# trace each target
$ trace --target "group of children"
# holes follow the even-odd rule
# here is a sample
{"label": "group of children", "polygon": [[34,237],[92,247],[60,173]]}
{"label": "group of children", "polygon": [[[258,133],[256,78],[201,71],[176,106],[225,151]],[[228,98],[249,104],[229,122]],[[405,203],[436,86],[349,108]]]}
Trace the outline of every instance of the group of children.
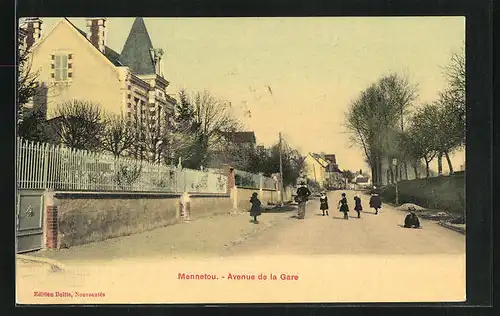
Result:
{"label": "group of children", "polygon": [[[258,195],[255,191],[250,198],[251,207],[250,214],[253,218],[253,223],[258,223],[257,217],[261,215],[261,202],[258,198]],[[405,220],[404,228],[421,228],[418,218],[411,209]],[[348,203],[345,192],[341,194],[341,199],[338,204],[339,211],[343,213],[343,219],[349,219],[348,213],[349,209]],[[375,209],[375,214],[377,215],[382,206],[380,195],[372,192],[369,203],[370,207]],[[326,192],[322,191],[320,197],[320,209],[324,215],[328,216],[329,205],[328,204],[328,197],[326,196]],[[360,197],[355,193],[354,200],[355,205],[354,209],[357,213],[357,218],[360,218],[360,212],[363,210]]]}
{"label": "group of children", "polygon": [[[349,219],[348,213],[349,209],[347,198],[345,193],[342,193],[341,196],[342,197],[338,204],[338,210],[344,214],[343,219]],[[323,191],[320,196],[320,209],[324,215],[328,216],[329,214],[328,212],[329,208],[328,203],[328,199],[325,192]],[[370,200],[370,208],[375,208],[375,214],[378,214],[378,211],[381,207],[381,200],[378,194],[372,193]],[[360,218],[361,212],[363,210],[360,197],[356,194],[354,197],[354,202],[355,204],[354,209],[357,213],[357,218]]]}

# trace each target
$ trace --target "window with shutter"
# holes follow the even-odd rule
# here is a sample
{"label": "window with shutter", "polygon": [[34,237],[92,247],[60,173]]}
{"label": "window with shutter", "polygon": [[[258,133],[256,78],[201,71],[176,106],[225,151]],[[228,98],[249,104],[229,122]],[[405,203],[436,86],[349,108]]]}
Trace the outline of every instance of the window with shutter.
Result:
{"label": "window with shutter", "polygon": [[73,69],[72,65],[73,55],[71,54],[56,54],[51,56],[51,76],[55,82],[66,82],[70,80],[73,76]]}

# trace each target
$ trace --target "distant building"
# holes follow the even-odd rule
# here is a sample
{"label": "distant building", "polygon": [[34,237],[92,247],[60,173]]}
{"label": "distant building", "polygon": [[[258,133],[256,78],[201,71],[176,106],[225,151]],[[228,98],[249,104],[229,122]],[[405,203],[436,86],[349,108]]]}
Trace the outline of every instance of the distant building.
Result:
{"label": "distant building", "polygon": [[329,162],[327,168],[327,179],[328,187],[331,188],[342,188],[346,185],[343,178],[342,171],[340,170],[336,160],[336,155],[334,154],[325,154],[323,158]]}
{"label": "distant building", "polygon": [[236,132],[224,133],[224,138],[225,136],[226,141],[239,145],[241,145],[247,147],[255,147],[256,143],[256,137],[254,132],[252,131],[247,131],[243,132]]}
{"label": "distant building", "polygon": [[371,181],[370,177],[367,176],[360,173],[357,173],[353,179],[352,178],[351,183],[355,185],[355,189],[360,189],[371,186]]}
{"label": "distant building", "polygon": [[227,164],[235,166],[245,164],[245,160],[247,160],[249,151],[255,150],[256,144],[256,137],[254,131],[245,131],[241,132],[229,132],[223,134],[223,139],[209,148],[208,153],[209,159],[206,165],[211,168],[219,168],[222,164]]}
{"label": "distant building", "polygon": [[306,157],[304,161],[305,170],[305,175],[308,179],[313,180],[318,183],[323,187],[328,186],[327,177],[327,168],[330,162],[326,160],[319,154],[315,153],[309,153]]}

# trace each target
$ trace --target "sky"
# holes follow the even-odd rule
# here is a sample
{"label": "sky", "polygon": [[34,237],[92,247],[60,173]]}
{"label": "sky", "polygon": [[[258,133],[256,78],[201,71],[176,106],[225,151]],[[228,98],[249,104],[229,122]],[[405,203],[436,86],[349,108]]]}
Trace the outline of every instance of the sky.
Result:
{"label": "sky", "polygon": [[[312,152],[335,153],[340,168],[353,170],[368,169],[364,161],[363,151],[349,142],[349,135],[343,126],[345,114],[351,101],[370,85],[389,72],[405,73],[419,88],[419,96],[414,106],[433,101],[446,84],[442,68],[449,63],[452,52],[460,52],[465,41],[465,17],[362,17],[304,17],[298,18],[144,18],[154,47],[164,49],[163,72],[170,85],[166,91],[175,96],[182,87],[189,91],[207,91],[218,98],[231,102],[233,111],[243,123],[246,130],[255,132],[258,143],[267,146],[277,143],[280,131],[287,144],[305,154]],[[135,18],[107,18],[107,45],[120,53]],[[47,34],[60,18],[43,18],[43,33]],[[464,151],[453,155],[454,168],[458,170],[464,161]],[[85,18],[69,18],[78,27],[86,31]],[[445,173],[448,166],[444,163]]]}

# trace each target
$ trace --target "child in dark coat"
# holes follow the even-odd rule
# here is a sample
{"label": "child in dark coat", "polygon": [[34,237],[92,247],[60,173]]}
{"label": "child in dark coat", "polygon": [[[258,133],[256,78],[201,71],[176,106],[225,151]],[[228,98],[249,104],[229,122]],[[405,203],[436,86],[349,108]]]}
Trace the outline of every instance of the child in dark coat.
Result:
{"label": "child in dark coat", "polygon": [[370,202],[370,207],[375,209],[375,214],[378,214],[378,211],[381,207],[381,200],[379,195],[375,193],[371,194]]}
{"label": "child in dark coat", "polygon": [[328,199],[325,192],[321,192],[320,201],[320,209],[322,212],[324,217],[325,215],[325,210],[326,212],[326,216],[330,215],[329,214],[328,211],[329,208],[328,203]]}
{"label": "child in dark coat", "polygon": [[421,228],[419,220],[415,213],[412,211],[409,212],[411,213],[407,215],[405,219],[405,222],[404,227],[407,228]]}
{"label": "child in dark coat", "polygon": [[257,216],[260,216],[261,214],[261,202],[258,198],[258,195],[255,191],[252,195],[252,196],[250,199],[250,203],[252,204],[250,212],[250,215],[254,217],[254,223],[258,223]]}
{"label": "child in dark coat", "polygon": [[343,219],[344,219],[348,220],[349,218],[348,214],[349,210],[347,198],[345,193],[342,193],[342,198],[339,202],[339,211],[343,213],[344,215]]}
{"label": "child in dark coat", "polygon": [[360,213],[362,210],[362,206],[360,197],[356,194],[354,197],[355,205],[354,209],[357,213],[359,219],[360,217]]}

